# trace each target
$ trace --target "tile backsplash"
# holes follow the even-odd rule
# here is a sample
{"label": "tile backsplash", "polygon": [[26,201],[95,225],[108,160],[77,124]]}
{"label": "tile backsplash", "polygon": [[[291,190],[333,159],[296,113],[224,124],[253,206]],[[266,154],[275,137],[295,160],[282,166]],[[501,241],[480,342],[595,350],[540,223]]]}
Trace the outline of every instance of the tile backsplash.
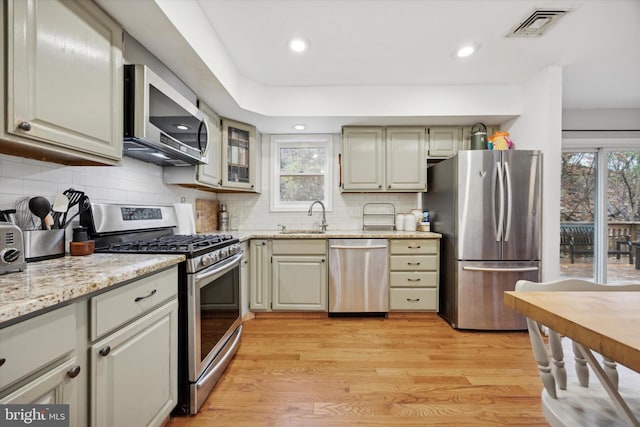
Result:
{"label": "tile backsplash", "polygon": [[[17,200],[26,196],[43,196],[53,202],[56,194],[70,188],[86,192],[92,202],[102,203],[171,204],[183,201],[195,205],[196,198],[215,199],[227,205],[233,223],[237,223],[239,230],[256,229],[276,230],[278,224],[284,224],[289,228],[309,228],[320,225],[321,209],[316,206],[313,216],[309,217],[306,212],[270,212],[269,184],[270,162],[268,147],[264,145],[262,163],[262,193],[213,193],[163,183],[161,166],[159,166],[125,157],[121,166],[68,166],[0,154],[0,209],[13,209]],[[335,186],[333,193],[333,207],[326,215],[329,230],[357,230],[362,228],[362,212],[364,204],[376,202],[393,203],[397,212],[407,212],[419,205],[419,195],[412,193],[408,194],[390,193],[381,194],[361,193],[343,193]]]}
{"label": "tile backsplash", "polygon": [[26,196],[42,196],[53,202],[56,194],[70,188],[83,191],[89,196],[92,202],[105,203],[172,204],[183,200],[193,203],[197,197],[208,198],[215,198],[215,194],[164,184],[162,180],[162,167],[125,157],[121,166],[69,166],[0,154],[0,209],[13,209],[17,200]]}

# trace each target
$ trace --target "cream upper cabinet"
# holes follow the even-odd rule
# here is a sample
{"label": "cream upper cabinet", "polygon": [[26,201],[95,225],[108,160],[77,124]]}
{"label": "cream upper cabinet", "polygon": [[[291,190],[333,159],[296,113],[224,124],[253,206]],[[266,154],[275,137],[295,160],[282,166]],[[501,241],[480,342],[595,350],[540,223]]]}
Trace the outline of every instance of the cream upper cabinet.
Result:
{"label": "cream upper cabinet", "polygon": [[437,127],[430,127],[429,130],[428,156],[436,158],[447,158],[456,154],[460,148],[462,149],[462,127]]}
{"label": "cream upper cabinet", "polygon": [[422,191],[426,189],[426,172],[427,166],[425,150],[425,145],[426,129],[421,127],[410,128],[408,127],[387,127],[386,132],[386,189],[390,191],[409,190],[418,191]]}
{"label": "cream upper cabinet", "polygon": [[421,127],[362,127],[344,127],[343,132],[342,155],[342,191],[365,191],[369,192],[386,191],[423,191],[426,187],[426,160],[425,145],[426,129]]}
{"label": "cream upper cabinet", "polygon": [[32,0],[7,0],[3,22],[6,49],[4,56],[6,113],[3,117],[2,137],[6,142],[0,144],[4,152],[69,164],[116,164],[122,159],[122,133],[123,77],[122,52],[123,36],[122,29],[94,4],[88,1]]}
{"label": "cream upper cabinet", "polygon": [[214,191],[222,185],[221,170],[221,121],[218,115],[210,108],[206,104],[199,102],[198,107],[204,113],[208,131],[207,147],[207,164],[202,164],[191,166],[167,166],[163,167],[163,181],[168,184],[174,184],[198,189],[208,191]]}
{"label": "cream upper cabinet", "polygon": [[220,159],[221,153],[221,122],[219,116],[210,108],[205,104],[199,101],[199,109],[204,113],[208,131],[208,139],[207,164],[197,166],[197,181],[213,186],[220,186],[222,182],[221,177],[221,163]]}
{"label": "cream upper cabinet", "polygon": [[343,128],[342,143],[342,190],[349,191],[376,191],[384,189],[384,129],[379,127],[361,128]]}
{"label": "cream upper cabinet", "polygon": [[222,119],[222,144],[221,157],[222,187],[226,189],[248,191],[256,191],[256,130],[254,126],[226,119]]}

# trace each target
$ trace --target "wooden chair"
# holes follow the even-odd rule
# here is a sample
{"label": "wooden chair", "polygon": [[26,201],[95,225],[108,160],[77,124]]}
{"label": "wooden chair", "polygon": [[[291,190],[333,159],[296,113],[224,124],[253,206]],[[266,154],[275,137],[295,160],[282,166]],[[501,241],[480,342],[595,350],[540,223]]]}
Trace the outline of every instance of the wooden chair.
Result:
{"label": "wooden chair", "polygon": [[[594,373],[579,347],[569,339],[527,317],[528,328],[533,352],[544,387],[541,397],[544,416],[551,426],[623,426],[628,425],[599,380],[589,382],[590,373]],[[640,374],[623,366],[608,358],[603,358],[602,367],[606,378],[611,382],[637,419],[640,419]],[[599,285],[579,279],[567,279],[553,282],[539,283],[521,280],[516,283],[515,291],[640,291],[640,285]],[[565,368],[564,354],[573,354],[574,362],[574,369]],[[548,349],[542,334],[543,329],[548,335]]]}

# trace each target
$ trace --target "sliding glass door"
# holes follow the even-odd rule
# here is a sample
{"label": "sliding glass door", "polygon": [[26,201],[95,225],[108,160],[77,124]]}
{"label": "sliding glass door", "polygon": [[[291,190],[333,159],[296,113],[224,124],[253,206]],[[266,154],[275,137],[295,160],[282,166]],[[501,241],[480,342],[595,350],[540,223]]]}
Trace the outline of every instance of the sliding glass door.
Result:
{"label": "sliding glass door", "polygon": [[640,268],[636,258],[636,243],[640,238],[640,151],[617,151],[600,148],[595,149],[564,152],[562,158],[561,199],[561,229],[560,266],[561,276],[591,279],[598,283],[613,283],[640,282]]}

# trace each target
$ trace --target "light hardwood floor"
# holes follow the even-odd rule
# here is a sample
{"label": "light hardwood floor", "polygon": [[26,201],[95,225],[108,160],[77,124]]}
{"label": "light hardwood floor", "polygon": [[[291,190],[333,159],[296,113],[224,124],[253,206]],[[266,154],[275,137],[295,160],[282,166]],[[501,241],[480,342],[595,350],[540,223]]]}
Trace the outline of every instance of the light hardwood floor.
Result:
{"label": "light hardwood floor", "polygon": [[245,322],[241,348],[197,416],[171,418],[169,427],[240,426],[396,426],[547,425],[540,409],[541,385],[526,332],[474,332],[454,330],[434,313],[416,315],[393,315],[389,318],[323,318],[282,316],[278,318],[266,316]]}

